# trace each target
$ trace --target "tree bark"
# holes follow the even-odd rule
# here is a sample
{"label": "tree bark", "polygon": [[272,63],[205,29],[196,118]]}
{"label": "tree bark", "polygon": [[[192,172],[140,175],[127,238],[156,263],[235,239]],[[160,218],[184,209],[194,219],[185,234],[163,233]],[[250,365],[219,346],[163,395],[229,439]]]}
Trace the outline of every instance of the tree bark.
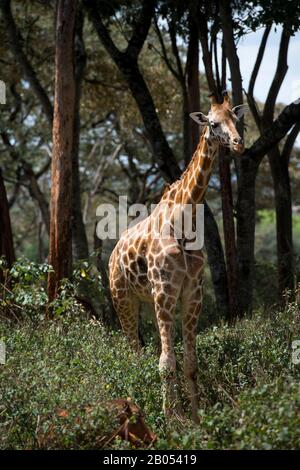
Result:
{"label": "tree bark", "polygon": [[278,117],[253,144],[249,149],[246,149],[240,163],[241,171],[237,197],[237,238],[238,254],[239,276],[239,286],[240,306],[242,312],[251,313],[252,309],[253,297],[254,259],[255,215],[255,183],[258,167],[264,156],[285,137],[294,124],[299,122],[300,118],[300,99],[284,108]]}
{"label": "tree bark", "polygon": [[258,165],[252,160],[244,156],[241,159],[241,170],[237,198],[237,236],[238,258],[239,293],[239,308],[241,314],[251,314],[252,310],[254,277],[254,255],[255,233],[255,184]]}
{"label": "tree bark", "polygon": [[237,252],[235,238],[235,229],[233,213],[233,204],[230,167],[229,156],[224,148],[219,151],[219,170],[221,186],[222,211],[223,217],[224,236],[227,267],[228,290],[229,300],[229,309],[228,320],[231,324],[239,315],[239,302],[238,293],[239,289],[238,284],[238,269]]}
{"label": "tree bark", "polygon": [[106,305],[103,303],[102,318],[104,323],[115,329],[119,327],[119,323],[117,314],[114,308],[111,298],[109,286],[109,281],[108,276],[102,257],[102,250],[103,244],[102,240],[98,238],[96,231],[96,225],[95,223],[94,236],[94,250],[96,254],[96,263],[97,269],[101,277],[101,281],[104,292],[105,301]]}
{"label": "tree bark", "polygon": [[[187,55],[186,72],[186,78],[188,94],[189,109],[189,113],[200,111],[200,95],[199,72],[199,48],[198,25],[194,18],[190,18],[189,23],[189,39]],[[191,155],[193,154],[198,145],[200,136],[199,127],[196,122],[188,117],[189,127],[189,134]]]}
{"label": "tree bark", "polygon": [[[4,256],[9,268],[10,268],[15,260],[15,255],[13,242],[13,238],[8,204],[7,195],[2,175],[1,167],[0,169],[0,256]],[[3,280],[3,274],[0,268],[0,282],[4,281]]]}
{"label": "tree bark", "polygon": [[[277,257],[278,293],[280,302],[284,302],[284,293],[285,289],[293,290],[294,286],[293,240],[292,235],[292,207],[290,181],[288,164],[289,160],[284,157],[277,146],[268,153],[268,157],[273,180],[275,197],[276,219]],[[290,40],[290,33],[284,29],[281,36],[277,65],[273,80],[267,97],[261,122],[261,128],[262,132],[273,120],[276,100],[288,69],[287,57]]]}
{"label": "tree bark", "polygon": [[58,0],[56,29],[55,80],[55,89],[53,131],[52,183],[51,194],[50,239],[50,245],[49,262],[52,266],[54,271],[48,274],[48,294],[50,303],[57,296],[60,280],[71,275],[72,259],[72,233],[71,226],[72,204],[72,159],[75,101],[74,45],[74,33],[76,10],[76,1],[66,0]]}
{"label": "tree bark", "polygon": [[49,208],[48,203],[38,183],[37,178],[30,164],[24,161],[22,161],[23,170],[27,177],[29,182],[29,192],[32,198],[36,200],[40,210],[42,218],[48,234],[50,233],[50,225]]}
{"label": "tree bark", "polygon": [[217,308],[223,318],[229,318],[229,303],[226,267],[223,249],[217,224],[213,215],[206,201],[204,202],[205,216],[204,220],[205,224],[205,247],[207,252],[208,262],[210,269],[211,275],[216,301]]}
{"label": "tree bark", "polygon": [[[223,38],[225,49],[226,56],[228,61],[230,70],[232,86],[232,91],[233,105],[235,106],[243,103],[243,97],[242,78],[240,69],[239,58],[237,52],[234,38],[234,34],[232,22],[232,14],[230,4],[227,0],[220,0],[220,16],[223,34]],[[239,129],[242,137],[243,130],[243,126],[241,125]]]}
{"label": "tree bark", "polygon": [[294,287],[294,266],[293,247],[292,224],[292,203],[290,181],[288,164],[288,160],[284,159],[280,153],[278,145],[270,151],[268,155],[274,186],[275,197],[276,219],[277,258],[278,282],[278,292],[280,301],[284,301],[284,291],[287,289],[293,291]]}
{"label": "tree bark", "polygon": [[72,246],[73,256],[75,260],[80,260],[87,259],[89,255],[88,243],[82,212],[81,199],[79,163],[79,148],[81,121],[80,116],[80,108],[82,88],[82,83],[86,62],[86,54],[82,34],[83,25],[84,19],[82,10],[79,8],[77,15],[75,26],[75,107],[74,130],[72,154]]}
{"label": "tree bark", "polygon": [[[75,259],[86,259],[88,256],[88,245],[85,227],[83,221],[81,206],[80,179],[79,170],[79,154],[80,118],[80,109],[81,87],[86,58],[83,44],[82,33],[83,18],[82,11],[79,11],[76,23],[76,34],[77,38],[76,43],[75,59],[76,67],[76,97],[75,101],[76,105],[74,130],[73,159],[73,197],[72,206],[73,250]],[[21,36],[13,17],[10,5],[10,0],[3,0],[0,5],[7,27],[7,34],[11,49],[25,77],[28,81],[44,112],[51,127],[53,118],[53,106],[45,89],[42,85],[32,65],[22,47]],[[49,234],[49,221],[44,210],[39,203],[41,208],[44,221]],[[30,178],[30,187],[35,182]],[[33,190],[34,194],[38,194]]]}

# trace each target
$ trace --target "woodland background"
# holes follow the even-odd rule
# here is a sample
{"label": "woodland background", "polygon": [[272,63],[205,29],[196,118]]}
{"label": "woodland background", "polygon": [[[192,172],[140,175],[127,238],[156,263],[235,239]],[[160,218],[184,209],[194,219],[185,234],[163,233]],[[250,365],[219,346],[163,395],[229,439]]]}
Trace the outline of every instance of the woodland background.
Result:
{"label": "woodland background", "polygon": [[[0,0],[0,47],[1,79],[7,86],[7,104],[1,105],[0,126],[0,315],[0,337],[7,343],[8,364],[1,370],[1,447],[77,448],[99,446],[99,428],[104,435],[112,424],[100,407],[95,417],[78,427],[75,419],[84,402],[130,395],[145,409],[149,422],[158,434],[160,448],[299,448],[299,368],[291,363],[292,339],[300,339],[297,287],[300,277],[300,196],[299,149],[296,142],[300,129],[300,101],[278,103],[278,95],[287,72],[289,47],[300,26],[300,6],[298,1],[175,1],[106,0],[68,2]],[[233,105],[248,103],[248,110],[239,130],[245,137],[246,150],[240,159],[224,154],[215,165],[206,198],[205,215],[205,247],[207,258],[204,307],[199,326],[199,382],[203,388],[201,429],[194,428],[187,419],[184,434],[181,429],[169,432],[157,407],[160,398],[157,359],[158,342],[149,313],[142,311],[141,337],[148,345],[142,357],[129,353],[110,301],[107,282],[107,262],[114,241],[100,241],[95,235],[96,207],[103,202],[118,203],[118,195],[128,195],[129,203],[157,203],[166,185],[176,179],[187,165],[199,139],[199,128],[189,118],[190,111],[209,111],[208,94],[213,91],[220,100],[223,89],[228,88]],[[239,43],[246,34],[262,29],[263,33],[256,57],[252,57],[253,73],[245,90],[239,62]],[[259,73],[270,33],[276,26],[279,40],[274,77],[262,77]],[[55,111],[55,75],[62,78],[67,117],[74,125],[64,128]],[[59,13],[69,33],[71,55],[66,54],[56,18]],[[61,192],[58,227],[51,214],[51,190]],[[255,84],[260,79],[271,83],[264,102],[255,100]],[[54,410],[58,407],[71,409],[70,419],[62,424]],[[55,228],[61,234],[60,253],[53,250]],[[66,147],[59,149],[55,135],[62,129]],[[60,167],[56,163],[60,149],[66,158]],[[74,18],[74,36],[71,30],[68,11]],[[175,328],[180,339],[180,321]],[[55,51],[63,59],[55,62]],[[119,448],[127,444],[117,442],[113,444]],[[146,374],[139,378],[141,366]],[[183,401],[186,387],[182,383]],[[177,354],[181,357],[180,340]]]}

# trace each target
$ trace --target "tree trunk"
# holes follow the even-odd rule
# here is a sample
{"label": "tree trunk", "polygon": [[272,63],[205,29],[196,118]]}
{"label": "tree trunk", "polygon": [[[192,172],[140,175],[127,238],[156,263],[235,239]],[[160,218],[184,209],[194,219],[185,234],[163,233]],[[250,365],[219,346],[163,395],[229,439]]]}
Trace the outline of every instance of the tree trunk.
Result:
{"label": "tree trunk", "polygon": [[32,198],[36,200],[38,204],[44,224],[49,235],[50,231],[50,225],[49,210],[48,203],[44,195],[39,186],[37,178],[31,166],[27,162],[23,162],[23,169],[28,179],[29,183],[29,192]]}
{"label": "tree trunk", "polygon": [[[197,22],[191,18],[189,27],[190,31],[187,55],[186,71],[189,108],[189,113],[200,111],[200,97],[199,74],[199,46],[198,27]],[[199,142],[200,133],[199,132],[199,125],[188,116],[189,128],[191,155],[195,150]]]}
{"label": "tree trunk", "polygon": [[52,177],[50,223],[50,245],[49,262],[53,268],[54,272],[49,273],[48,282],[48,294],[50,303],[56,297],[60,280],[71,275],[72,261],[72,233],[71,226],[72,204],[72,157],[74,126],[75,96],[74,51],[74,33],[76,10],[76,1],[66,0],[58,0],[57,9],[56,37],[55,74],[55,87],[53,133]]}
{"label": "tree trunk", "polygon": [[123,62],[121,70],[127,82],[141,114],[149,140],[151,144],[153,153],[159,166],[160,171],[166,180],[170,182],[173,181],[179,177],[181,173],[173,153],[170,148],[162,129],[159,119],[157,115],[152,97],[136,62],[132,61],[128,58]]}
{"label": "tree trunk", "polygon": [[76,37],[75,48],[75,109],[74,130],[72,154],[72,240],[72,246],[73,256],[75,260],[80,260],[87,259],[89,255],[87,236],[83,219],[81,201],[79,162],[79,147],[81,122],[80,115],[80,107],[83,77],[86,64],[86,56],[82,33],[84,19],[82,11],[79,9],[77,16],[75,33]]}
{"label": "tree trunk", "polygon": [[[232,21],[232,14],[230,4],[227,0],[222,0],[220,3],[220,16],[223,34],[223,40],[225,48],[225,52],[229,65],[232,85],[232,89],[233,105],[235,106],[243,103],[243,95],[242,78],[240,69],[239,58],[237,52],[234,38],[234,34]],[[243,126],[241,125],[239,130],[242,137],[243,131]]]}
{"label": "tree trunk", "polygon": [[[11,224],[7,196],[2,174],[1,167],[0,170],[0,256],[4,256],[9,268],[10,268],[15,260],[15,257]],[[3,276],[0,268],[0,282],[3,282]]]}
{"label": "tree trunk", "polygon": [[182,86],[182,110],[183,132],[183,151],[185,167],[189,164],[192,154],[191,142],[190,125],[191,120],[189,116],[189,98],[187,88],[185,83],[183,81]]}
{"label": "tree trunk", "polygon": [[228,321],[232,322],[239,316],[238,287],[238,269],[237,252],[235,238],[235,229],[233,213],[233,204],[230,167],[229,156],[225,150],[221,148],[219,155],[219,170],[221,187],[222,210],[224,233],[225,249],[227,265],[228,292],[229,300],[229,308]]}
{"label": "tree trunk", "polygon": [[223,318],[228,318],[229,314],[229,308],[226,267],[223,249],[217,224],[213,215],[207,203],[205,201],[205,214],[204,212],[205,220],[205,247],[207,252],[208,262],[210,269],[211,275],[216,301],[217,308]]}
{"label": "tree trunk", "polygon": [[103,304],[102,315],[102,319],[104,323],[115,329],[120,327],[118,317],[114,308],[111,298],[109,286],[109,281],[108,276],[102,257],[102,247],[103,243],[101,239],[98,238],[96,231],[96,225],[95,223],[94,236],[94,250],[96,254],[96,261],[97,269],[101,277],[102,285],[104,292],[105,303]]}
{"label": "tree trunk", "polygon": [[239,306],[241,314],[247,313],[251,314],[252,310],[253,294],[254,262],[255,232],[255,183],[258,165],[251,159],[246,156],[242,156],[240,161],[241,167],[240,179],[238,188],[237,203],[237,239],[238,261],[239,297]]}
{"label": "tree trunk", "polygon": [[274,147],[268,154],[274,185],[276,214],[276,227],[277,249],[278,290],[280,301],[284,299],[283,294],[286,289],[294,290],[294,268],[293,249],[292,226],[292,204],[290,182],[288,164],[288,160],[284,159],[281,155],[278,147]]}

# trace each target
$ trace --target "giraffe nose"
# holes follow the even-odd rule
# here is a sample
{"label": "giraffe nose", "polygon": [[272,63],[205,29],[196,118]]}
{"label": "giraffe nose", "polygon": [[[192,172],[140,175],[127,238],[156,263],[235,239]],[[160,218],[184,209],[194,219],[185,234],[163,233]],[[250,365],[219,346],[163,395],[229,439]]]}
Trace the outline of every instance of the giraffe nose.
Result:
{"label": "giraffe nose", "polygon": [[243,144],[243,140],[240,136],[238,137],[237,137],[233,139],[233,143],[236,145],[241,145]]}
{"label": "giraffe nose", "polygon": [[233,143],[236,145],[242,145],[243,141],[244,140],[240,137],[235,137],[237,138],[233,139]]}

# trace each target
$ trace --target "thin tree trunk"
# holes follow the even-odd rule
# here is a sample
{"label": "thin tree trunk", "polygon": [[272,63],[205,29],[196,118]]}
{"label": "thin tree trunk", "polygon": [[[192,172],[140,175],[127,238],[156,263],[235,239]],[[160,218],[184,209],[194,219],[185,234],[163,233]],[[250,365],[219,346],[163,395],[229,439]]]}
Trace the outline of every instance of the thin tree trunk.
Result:
{"label": "thin tree trunk", "polygon": [[26,161],[22,161],[23,168],[29,182],[29,192],[32,198],[36,200],[38,204],[44,224],[46,228],[48,235],[50,232],[50,225],[49,210],[48,203],[44,195],[39,186],[37,178],[31,166]]}
{"label": "thin tree trunk", "polygon": [[[225,49],[226,56],[229,64],[232,86],[232,91],[233,105],[235,106],[243,103],[243,95],[242,78],[240,69],[239,58],[237,52],[234,38],[234,34],[232,21],[232,14],[230,4],[227,0],[220,0],[220,16],[222,27],[223,34],[223,38]],[[243,126],[241,125],[239,129],[242,137],[243,131]]]}
{"label": "thin tree trunk", "polygon": [[229,310],[228,321],[233,322],[240,314],[239,308],[238,289],[238,271],[237,252],[235,238],[235,229],[233,213],[233,204],[230,167],[229,157],[224,149],[221,149],[219,155],[219,169],[221,188],[222,209],[224,233],[225,249],[227,264],[228,294],[229,296]]}
{"label": "thin tree trunk", "polygon": [[82,11],[80,9],[77,15],[75,32],[76,36],[75,51],[75,109],[74,130],[72,156],[72,235],[72,246],[73,256],[75,260],[87,259],[89,255],[88,242],[82,213],[79,164],[79,147],[81,122],[80,115],[80,107],[83,77],[86,64],[86,56],[82,33],[84,19]]}
{"label": "thin tree trunk", "polygon": [[223,249],[217,224],[213,215],[207,203],[205,201],[204,206],[205,210],[204,214],[205,218],[205,247],[207,252],[208,262],[210,269],[211,275],[216,301],[217,308],[223,318],[228,318],[229,312],[229,308],[226,267]]}
{"label": "thin tree trunk", "polygon": [[[0,169],[0,256],[4,256],[9,268],[10,268],[15,260],[15,256],[12,231],[9,210],[7,195],[2,175],[1,167]],[[3,274],[0,268],[0,282],[4,281],[2,278]]]}
{"label": "thin tree trunk", "polygon": [[254,256],[255,234],[255,184],[258,165],[251,159],[246,156],[241,158],[241,170],[237,198],[237,241],[238,253],[239,297],[239,306],[241,314],[247,313],[251,314],[252,310],[253,298],[254,272]]}
{"label": "thin tree trunk", "polygon": [[54,104],[53,137],[52,176],[50,223],[50,245],[49,262],[52,266],[54,271],[48,274],[48,294],[50,303],[58,293],[59,284],[62,279],[71,275],[72,259],[72,233],[71,226],[72,204],[72,159],[75,101],[74,47],[74,33],[76,10],[76,1],[66,0],[58,0],[57,9],[56,37],[55,76],[55,95]]}
{"label": "thin tree trunk", "polygon": [[[200,97],[199,74],[199,47],[198,26],[196,20],[191,18],[189,27],[190,31],[187,55],[186,71],[189,108],[189,113],[200,111]],[[199,142],[200,133],[199,132],[199,125],[188,116],[189,128],[191,155],[194,152]]]}
{"label": "thin tree trunk", "polygon": [[104,263],[102,256],[102,251],[103,243],[101,239],[97,236],[96,229],[96,225],[95,223],[94,238],[94,250],[96,254],[96,264],[98,272],[101,276],[102,285],[104,292],[105,302],[103,305],[103,311],[102,318],[105,324],[106,324],[113,328],[117,328],[121,325],[119,325],[118,317],[114,308],[111,298],[109,286],[109,281],[107,272]]}
{"label": "thin tree trunk", "polygon": [[269,152],[268,156],[274,184],[276,215],[277,260],[278,280],[278,288],[279,298],[281,301],[284,299],[283,294],[286,289],[294,290],[294,269],[293,248],[292,225],[292,206],[291,191],[288,164],[288,161],[281,156],[278,146]]}

